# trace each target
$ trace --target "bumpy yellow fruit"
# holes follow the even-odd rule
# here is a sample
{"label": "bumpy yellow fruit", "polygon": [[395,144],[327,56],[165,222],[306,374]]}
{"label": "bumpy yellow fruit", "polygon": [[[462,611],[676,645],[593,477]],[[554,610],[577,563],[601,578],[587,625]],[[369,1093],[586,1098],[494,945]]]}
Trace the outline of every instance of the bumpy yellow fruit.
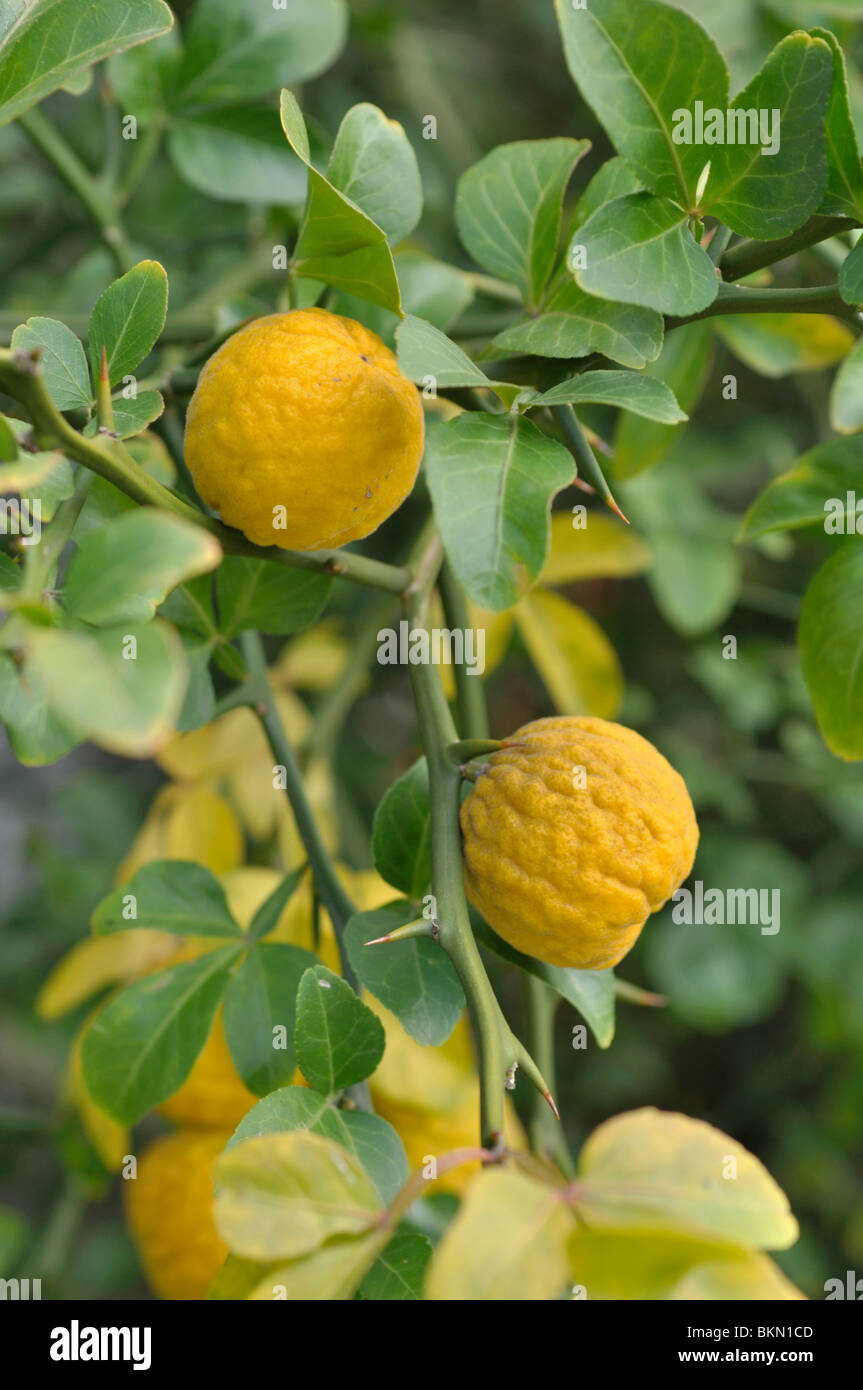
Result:
{"label": "bumpy yellow fruit", "polygon": [[561,717],[538,720],[519,729],[484,767],[461,809],[466,887],[469,899],[502,938],[524,953],[559,966],[600,969],[615,965],[631,948],[650,914],[660,909],[692,869],[699,834],[692,805],[683,779],[648,741],[630,729],[596,717]]}
{"label": "bumpy yellow fruit", "polygon": [[125,1180],[124,1193],[128,1221],[148,1283],[158,1297],[168,1300],[202,1300],[229,1252],[217,1233],[213,1219],[213,1165],[230,1138],[230,1131],[180,1130],[153,1143],[139,1156],[137,1178]]}
{"label": "bumpy yellow fruit", "polygon": [[262,317],[231,337],[206,363],[187,411],[185,457],[202,500],[256,544],[299,550],[339,547],[370,534],[399,506],[413,487],[423,450],[424,422],[418,391],[400,372],[394,354],[363,325],[317,308]]}

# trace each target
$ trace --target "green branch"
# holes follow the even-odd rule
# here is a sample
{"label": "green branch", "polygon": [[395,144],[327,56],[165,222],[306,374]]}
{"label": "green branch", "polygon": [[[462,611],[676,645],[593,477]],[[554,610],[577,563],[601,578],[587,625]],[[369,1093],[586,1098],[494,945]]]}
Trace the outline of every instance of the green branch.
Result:
{"label": "green branch", "polygon": [[[456,688],[461,736],[466,739],[487,739],[489,735],[488,715],[481,674],[470,674],[464,662],[453,666]],[[448,563],[444,562],[439,577],[439,589],[444,610],[447,627],[467,633],[470,626],[470,618],[466,596]]]}
{"label": "green branch", "polygon": [[843,301],[836,285],[783,289],[761,289],[731,284],[720,283],[717,298],[699,313],[684,317],[671,317],[666,319],[666,327],[669,331],[677,327],[704,319],[731,314],[790,313],[809,313],[830,315],[850,324],[859,332],[861,327],[861,316],[859,310]]}
{"label": "green branch", "polygon": [[849,218],[815,216],[787,237],[773,241],[742,240],[724,252],[719,263],[725,282],[738,280],[758,270],[777,263],[830,237],[852,230],[860,224]]}
{"label": "green branch", "polygon": [[79,199],[110,251],[121,273],[127,271],[135,264],[136,256],[114,207],[113,191],[89,171],[69,144],[40,110],[32,109],[18,117],[18,124]]}
{"label": "green branch", "polygon": [[343,944],[344,927],[356,909],[338,877],[333,860],[323,841],[315,818],[307,799],[301,771],[280,716],[269,681],[262,640],[257,632],[245,632],[240,639],[249,675],[248,682],[242,688],[245,692],[245,701],[260,718],[276,762],[285,772],[286,791],[301,839],[309,861],[318,893],[331,918],[338,940],[344,977],[359,992],[358,982],[350,966]]}

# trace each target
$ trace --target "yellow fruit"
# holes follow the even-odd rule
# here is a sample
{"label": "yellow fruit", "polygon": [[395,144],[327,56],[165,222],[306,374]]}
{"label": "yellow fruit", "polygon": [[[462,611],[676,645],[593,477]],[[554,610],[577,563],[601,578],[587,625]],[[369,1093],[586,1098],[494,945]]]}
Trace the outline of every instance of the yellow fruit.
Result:
{"label": "yellow fruit", "polygon": [[482,770],[461,809],[466,887],[469,899],[501,937],[521,952],[556,965],[589,969],[612,967],[630,950],[650,913],[659,910],[690,872],[699,838],[694,811],[683,779],[648,741],[630,729],[595,717],[562,717],[537,720],[521,728]]}
{"label": "yellow fruit", "polygon": [[424,422],[418,391],[400,372],[394,355],[375,334],[356,322],[316,308],[262,317],[229,338],[205,365],[188,409],[184,454],[201,498],[224,520],[259,545],[301,550],[338,547],[371,534],[400,504],[413,488],[423,450]]}
{"label": "yellow fruit", "polygon": [[213,1164],[230,1138],[230,1131],[180,1130],[151,1144],[138,1159],[137,1177],[125,1180],[124,1190],[127,1218],[148,1283],[159,1298],[170,1300],[202,1300],[229,1252],[216,1231],[213,1219]]}
{"label": "yellow fruit", "polygon": [[216,1016],[212,1030],[188,1077],[179,1090],[158,1106],[159,1113],[177,1124],[202,1129],[225,1129],[232,1131],[258,1098],[245,1086],[235,1068],[226,1040],[221,1009]]}

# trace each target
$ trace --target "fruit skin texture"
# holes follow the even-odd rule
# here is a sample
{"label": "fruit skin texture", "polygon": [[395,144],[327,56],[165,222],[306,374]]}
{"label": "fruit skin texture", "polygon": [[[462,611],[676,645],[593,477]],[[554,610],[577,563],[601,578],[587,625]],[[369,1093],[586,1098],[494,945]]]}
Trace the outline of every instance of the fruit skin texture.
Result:
{"label": "fruit skin texture", "polygon": [[127,1218],[148,1283],[157,1297],[168,1300],[202,1300],[229,1252],[217,1233],[213,1219],[213,1165],[230,1137],[230,1131],[181,1130],[155,1141],[139,1156],[137,1177],[123,1183]]}
{"label": "fruit skin texture", "polygon": [[[600,970],[615,965],[632,947],[650,913],[659,910],[690,873],[698,841],[698,826],[684,781],[653,745],[632,730],[596,717],[545,718],[523,726],[489,759],[461,808],[466,890],[470,901],[504,940],[523,953],[558,966]],[[584,786],[580,788],[578,768],[584,768]]]}
{"label": "fruit skin texture", "polygon": [[[255,544],[297,550],[336,548],[372,533],[401,503],[413,488],[423,451],[424,417],[417,388],[400,373],[395,356],[376,335],[356,322],[316,308],[262,317],[230,337],[205,365],[188,409],[184,453],[201,499]],[[285,507],[285,529],[273,527],[276,507]]]}

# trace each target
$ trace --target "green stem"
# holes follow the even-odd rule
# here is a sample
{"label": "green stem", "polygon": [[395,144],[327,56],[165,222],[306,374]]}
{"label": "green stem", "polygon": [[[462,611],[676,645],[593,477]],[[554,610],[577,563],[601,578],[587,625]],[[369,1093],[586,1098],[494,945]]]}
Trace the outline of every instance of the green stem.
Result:
{"label": "green stem", "polygon": [[703,319],[730,314],[781,313],[811,313],[831,315],[848,323],[859,331],[861,326],[859,310],[843,302],[836,285],[786,289],[759,289],[720,282],[717,298],[703,310],[694,315],[666,320],[666,330]]}
{"label": "green stem", "polygon": [[28,568],[22,593],[35,599],[40,598],[55,572],[60,556],[68,541],[85,502],[93,481],[93,474],[82,470],[77,476],[73,495],[59,506],[43,542],[33,552],[33,564]]}
{"label": "green stem", "polygon": [[356,909],[340,881],[330,854],[323,842],[318,826],[307,799],[301,771],[281,720],[269,681],[262,640],[257,632],[251,631],[242,635],[241,644],[249,675],[247,690],[248,702],[260,718],[277,764],[284,768],[287,794],[301,839],[311,866],[318,893],[332,920],[341,951],[343,976],[357,990],[358,982],[350,966],[343,944],[344,926]]}
{"label": "green stem", "polygon": [[34,108],[18,117],[18,123],[64,181],[78,197],[111,252],[120,271],[125,272],[135,264],[136,257],[114,207],[111,193],[86,167],[66,140],[39,109]]}
{"label": "green stem", "polygon": [[[169,316],[160,338],[160,346],[173,343],[202,343],[213,335],[213,325],[210,319],[204,316],[197,317],[181,315],[176,313]],[[22,315],[9,310],[0,311],[0,342],[8,342],[14,329],[22,322]],[[86,316],[72,313],[64,315],[64,322],[76,336],[83,340],[87,338],[88,320]]]}
{"label": "green stem", "polygon": [[798,252],[835,235],[851,230],[860,224],[854,220],[842,216],[833,217],[815,216],[789,236],[778,240],[762,242],[747,239],[726,250],[719,263],[725,282],[735,281],[769,265],[775,264]]}
{"label": "green stem", "polygon": [[[527,1026],[528,1045],[532,1055],[552,1090],[556,1089],[555,1069],[554,1024],[560,998],[550,987],[533,975],[523,974],[523,989]],[[555,1119],[541,1095],[535,1091],[532,1096],[531,1114],[528,1126],[532,1150],[554,1161],[565,1175],[571,1178],[576,1172],[560,1122]]]}
{"label": "green stem", "polygon": [[[454,666],[461,736],[466,739],[487,739],[489,734],[488,716],[482,677],[478,674],[469,674],[466,663]],[[448,629],[457,629],[466,634],[470,626],[469,611],[466,597],[449,564],[444,562],[439,577],[439,587]]]}
{"label": "green stem", "polygon": [[571,404],[552,406],[552,414],[562,431],[568,446],[577,464],[580,477],[589,484],[603,499],[613,512],[628,524],[628,520],[617,503],[605,478]]}

